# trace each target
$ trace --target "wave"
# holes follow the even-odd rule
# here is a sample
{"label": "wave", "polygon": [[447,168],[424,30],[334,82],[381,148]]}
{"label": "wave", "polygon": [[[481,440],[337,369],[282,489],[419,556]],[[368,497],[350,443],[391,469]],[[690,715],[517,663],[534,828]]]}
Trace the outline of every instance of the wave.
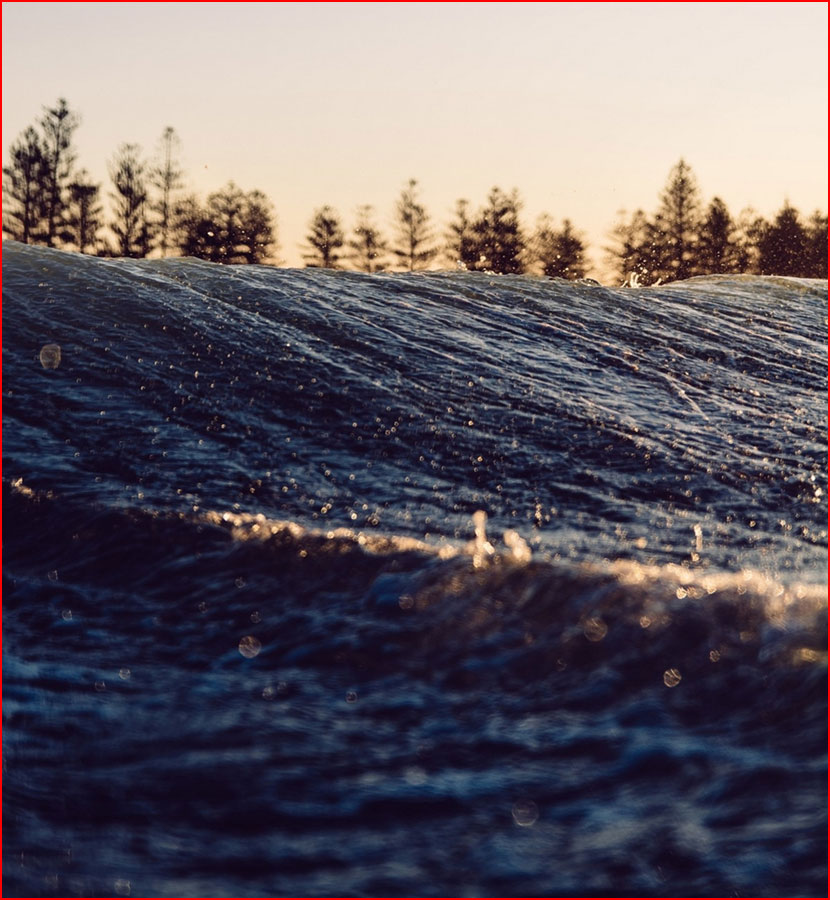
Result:
{"label": "wave", "polygon": [[192,260],[103,260],[4,243],[4,893],[8,896],[428,895],[810,895],[826,884],[826,403],[826,282],[754,276],[705,277],[659,287],[618,289],[549,279],[459,272],[382,275],[217,266]]}

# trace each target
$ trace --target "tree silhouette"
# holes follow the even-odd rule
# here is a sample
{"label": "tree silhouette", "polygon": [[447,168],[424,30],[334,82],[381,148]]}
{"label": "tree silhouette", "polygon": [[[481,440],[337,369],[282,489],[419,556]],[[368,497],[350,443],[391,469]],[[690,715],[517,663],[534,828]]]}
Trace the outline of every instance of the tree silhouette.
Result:
{"label": "tree silhouette", "polygon": [[102,224],[101,216],[102,210],[99,200],[99,186],[90,182],[88,173],[82,169],[68,188],[69,201],[64,239],[78,248],[81,253],[94,252],[96,248],[96,235]]}
{"label": "tree silhouette", "polygon": [[520,273],[524,271],[523,254],[526,247],[518,216],[521,205],[516,189],[507,196],[499,187],[494,187],[488,196],[487,203],[472,224],[472,231],[478,256],[477,269],[492,271],[499,274]]}
{"label": "tree silhouette", "polygon": [[586,268],[584,257],[585,247],[584,243],[574,230],[570,220],[565,219],[561,230],[555,229],[552,219],[545,213],[539,217],[535,231],[531,240],[531,250],[533,258],[540,263],[543,274],[549,277],[558,277],[570,279],[577,279],[585,276]]}
{"label": "tree silhouette", "polygon": [[699,191],[692,170],[682,158],[671,170],[666,186],[660,195],[660,205],[650,228],[655,265],[651,276],[667,281],[685,279],[697,273],[697,237],[700,221]]}
{"label": "tree silhouette", "polygon": [[173,240],[183,256],[204,259],[211,259],[212,240],[214,236],[213,224],[208,217],[199,200],[195,195],[191,194],[179,199],[173,206]]}
{"label": "tree silhouette", "polygon": [[807,235],[799,219],[798,212],[786,201],[772,224],[766,228],[759,242],[759,264],[760,274],[791,275],[797,276],[803,274],[807,247]]}
{"label": "tree silhouette", "polygon": [[738,271],[738,265],[735,238],[735,225],[724,202],[716,196],[711,202],[700,224],[697,246],[697,267],[702,274],[720,274]]}
{"label": "tree silhouette", "polygon": [[140,149],[138,145],[126,143],[121,145],[110,165],[110,175],[115,190],[110,195],[113,201],[114,218],[110,226],[117,239],[116,253],[124,257],[140,258],[148,255],[151,242],[150,227],[146,215],[148,194],[145,165],[140,158]]}
{"label": "tree silhouette", "polygon": [[384,259],[387,249],[387,244],[374,224],[372,218],[373,211],[371,205],[365,205],[358,208],[357,221],[354,230],[354,237],[347,243],[352,251],[350,258],[358,270],[370,273],[382,271],[387,267]]}
{"label": "tree silhouette", "polygon": [[765,219],[752,208],[748,207],[740,211],[736,222],[735,233],[735,271],[739,273],[756,274],[760,273],[759,258],[759,243],[764,232],[769,226]]}
{"label": "tree silhouette", "polygon": [[819,211],[815,211],[808,222],[807,229],[807,265],[805,273],[809,277],[826,279],[828,275],[828,217]]}
{"label": "tree silhouette", "polygon": [[429,217],[422,204],[418,202],[416,190],[418,181],[411,178],[406,188],[402,191],[396,207],[397,242],[392,252],[397,256],[401,266],[411,271],[425,268],[438,252],[430,243],[433,237],[429,225]]}
{"label": "tree silhouette", "polygon": [[244,195],[240,219],[241,254],[247,264],[260,264],[276,251],[276,227],[273,206],[265,194],[258,190],[251,190]]}
{"label": "tree silhouette", "polygon": [[45,113],[41,120],[43,157],[41,194],[45,224],[45,239],[47,246],[54,247],[62,225],[67,203],[66,191],[75,157],[71,147],[72,136],[79,123],[79,117],[70,110],[65,99],[60,98],[54,108],[45,108]]}
{"label": "tree silhouette", "polygon": [[41,216],[44,157],[41,141],[35,129],[30,125],[10,147],[10,164],[3,168],[3,200],[3,231],[14,239],[27,244],[37,239],[37,231]]}
{"label": "tree silhouette", "polygon": [[471,270],[475,268],[479,260],[476,238],[473,232],[473,224],[469,214],[469,201],[465,199],[458,199],[454,210],[455,220],[450,222],[446,238],[447,242],[446,255],[451,262],[460,267]]}
{"label": "tree silhouette", "polygon": [[643,209],[638,209],[632,215],[630,220],[626,220],[626,213],[622,209],[618,214],[619,218],[611,233],[612,246],[606,248],[607,262],[618,277],[621,284],[649,284],[658,277],[652,277],[652,270],[655,265],[651,227]]}
{"label": "tree silhouette", "polygon": [[233,182],[229,182],[224,188],[209,195],[204,208],[194,196],[184,198],[175,208],[176,229],[181,252],[185,255],[223,264],[261,263],[270,255],[275,246],[275,227],[272,207],[265,194],[256,190],[245,193]]}
{"label": "tree silhouette", "polygon": [[339,252],[344,245],[345,239],[338,213],[329,206],[324,206],[316,210],[309,224],[310,231],[306,239],[308,247],[313,251],[307,254],[303,254],[307,267],[339,268]]}
{"label": "tree silhouette", "polygon": [[179,165],[177,158],[180,141],[174,129],[169,126],[164,129],[160,141],[158,161],[150,171],[150,182],[159,192],[158,199],[151,206],[152,211],[158,214],[159,218],[157,225],[158,244],[162,257],[167,256],[172,244],[173,234],[175,192],[183,186],[183,172]]}

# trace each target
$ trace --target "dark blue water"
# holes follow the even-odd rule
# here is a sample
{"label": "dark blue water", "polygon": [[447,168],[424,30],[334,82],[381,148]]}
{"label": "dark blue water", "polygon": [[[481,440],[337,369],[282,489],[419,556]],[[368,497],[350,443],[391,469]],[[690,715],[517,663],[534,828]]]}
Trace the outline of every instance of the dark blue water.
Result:
{"label": "dark blue water", "polygon": [[826,893],[827,552],[826,281],[711,276],[647,290],[471,273],[380,275],[217,266],[190,260],[108,261],[6,243],[3,247],[4,757],[4,895],[9,896],[714,896],[818,896]]}

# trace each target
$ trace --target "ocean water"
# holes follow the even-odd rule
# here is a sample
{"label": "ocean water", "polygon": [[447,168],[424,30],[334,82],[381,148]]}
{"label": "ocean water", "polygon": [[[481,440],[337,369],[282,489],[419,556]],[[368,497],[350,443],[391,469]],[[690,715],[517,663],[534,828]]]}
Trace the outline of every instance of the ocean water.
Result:
{"label": "ocean water", "polygon": [[219,266],[192,260],[102,260],[6,242],[3,246],[3,712],[4,896],[819,896],[827,893],[827,555],[827,282],[773,277],[706,277],[654,288],[611,289],[593,283],[460,272],[379,275]]}

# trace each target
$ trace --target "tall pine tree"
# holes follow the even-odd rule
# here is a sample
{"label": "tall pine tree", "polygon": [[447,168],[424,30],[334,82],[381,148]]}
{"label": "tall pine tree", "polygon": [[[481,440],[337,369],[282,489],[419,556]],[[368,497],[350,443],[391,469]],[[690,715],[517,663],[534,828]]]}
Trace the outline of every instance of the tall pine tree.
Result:
{"label": "tall pine tree", "polygon": [[521,206],[517,191],[513,190],[510,195],[505,194],[499,187],[494,187],[488,196],[487,203],[479,213],[472,225],[472,231],[478,256],[476,268],[501,274],[522,273],[524,268],[525,241],[518,217]]}
{"label": "tall pine tree", "polygon": [[94,253],[97,248],[97,234],[102,224],[101,216],[102,210],[99,200],[99,186],[91,182],[86,171],[82,169],[68,188],[69,203],[67,213],[64,239],[78,248],[81,253]]}
{"label": "tall pine tree", "polygon": [[326,205],[316,210],[309,225],[310,232],[305,239],[310,252],[303,254],[307,267],[339,268],[340,252],[344,244],[345,238],[338,212]]}
{"label": "tall pine tree", "polygon": [[117,239],[116,254],[123,257],[141,258],[148,255],[150,248],[150,227],[147,218],[147,208],[148,190],[145,164],[140,157],[140,148],[134,144],[122,144],[110,165],[110,174],[114,189],[111,194],[114,217],[110,227]]}
{"label": "tall pine tree", "polygon": [[41,195],[45,243],[50,247],[56,246],[65,218],[68,200],[66,190],[70,180],[75,158],[71,145],[72,136],[79,123],[79,117],[70,110],[65,99],[60,98],[54,108],[46,108],[41,121],[43,156]]}
{"label": "tall pine tree", "polygon": [[3,230],[10,238],[26,243],[34,242],[38,237],[38,226],[41,219],[43,174],[45,161],[41,140],[35,129],[30,125],[10,147],[10,165],[3,167]]}
{"label": "tall pine tree", "polygon": [[766,228],[759,242],[759,263],[760,275],[785,275],[800,276],[805,274],[807,250],[807,236],[797,211],[786,201],[772,224]]}
{"label": "tall pine tree", "polygon": [[462,269],[474,270],[479,260],[476,238],[473,232],[473,224],[469,210],[469,201],[465,199],[458,199],[454,212],[455,218],[450,223],[446,236],[446,249],[445,254],[451,263]]}
{"label": "tall pine tree", "polygon": [[557,277],[569,279],[578,279],[585,277],[586,267],[584,256],[585,250],[584,242],[574,230],[571,221],[565,218],[561,231],[555,228],[551,219],[546,213],[537,220],[537,226],[531,241],[532,256],[540,265],[543,274],[549,277]]}
{"label": "tall pine tree", "polygon": [[354,230],[354,237],[347,243],[352,250],[351,260],[358,270],[370,273],[382,271],[386,268],[385,256],[387,249],[387,244],[373,222],[372,215],[372,206],[364,205],[358,209],[357,221]]}
{"label": "tall pine tree", "polygon": [[429,217],[424,207],[419,201],[417,195],[417,181],[411,178],[406,188],[402,191],[396,206],[396,216],[397,238],[393,251],[402,267],[411,271],[425,268],[439,251],[431,244],[432,234],[429,223]]}
{"label": "tall pine tree", "polygon": [[660,196],[660,205],[654,220],[650,225],[650,234],[655,264],[651,274],[665,282],[687,278],[697,273],[697,238],[700,221],[700,209],[699,192],[695,178],[689,165],[682,158],[670,172],[668,181]]}
{"label": "tall pine tree", "polygon": [[162,257],[166,257],[173,244],[174,213],[176,192],[183,186],[183,172],[178,161],[179,139],[174,129],[169,126],[164,129],[161,137],[157,162],[150,171],[150,182],[157,191],[157,197],[151,208],[157,215],[157,243]]}
{"label": "tall pine tree", "polygon": [[709,205],[700,225],[697,248],[697,269],[700,274],[722,274],[738,271],[737,251],[735,239],[735,225],[725,204],[719,197],[715,197]]}

